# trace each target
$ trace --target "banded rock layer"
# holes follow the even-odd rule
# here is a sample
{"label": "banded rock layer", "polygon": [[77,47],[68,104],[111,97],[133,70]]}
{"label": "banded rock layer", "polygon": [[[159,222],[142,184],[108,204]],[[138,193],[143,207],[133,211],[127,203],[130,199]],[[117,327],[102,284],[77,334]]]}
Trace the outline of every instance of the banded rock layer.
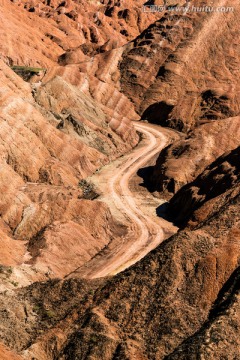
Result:
{"label": "banded rock layer", "polygon": [[[48,40],[44,44],[46,24],[57,34],[61,31],[53,23],[39,18],[35,13],[28,13],[15,5],[4,1],[2,16],[4,30],[1,34],[2,43],[0,113],[0,187],[2,196],[0,200],[1,262],[3,269],[2,289],[14,287],[13,283],[22,284],[48,277],[64,276],[91,258],[115,237],[121,236],[125,230],[112,217],[107,206],[97,201],[93,203],[88,198],[92,193],[79,185],[80,181],[110,161],[130,150],[139,140],[131,121],[112,108],[102,103],[87,90],[77,86],[56,73],[58,56],[62,53],[62,49]],[[10,68],[11,63],[24,65],[23,71],[27,71],[28,65],[46,67],[45,75],[36,76],[28,84]],[[14,272],[10,267],[11,273],[6,272],[9,266],[15,266]],[[96,219],[93,227],[90,220],[94,215]],[[48,45],[53,51],[50,56],[47,52]],[[20,47],[18,37],[25,40]],[[6,36],[8,40],[8,47],[4,47]],[[7,32],[7,21],[12,30]],[[42,76],[47,78],[43,83]]]}

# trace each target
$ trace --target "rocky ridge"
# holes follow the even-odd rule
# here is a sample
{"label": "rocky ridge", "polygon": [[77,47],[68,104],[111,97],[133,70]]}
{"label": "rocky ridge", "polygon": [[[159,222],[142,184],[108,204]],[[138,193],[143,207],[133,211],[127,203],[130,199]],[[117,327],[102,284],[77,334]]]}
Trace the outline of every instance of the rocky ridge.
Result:
{"label": "rocky ridge", "polygon": [[186,136],[175,142],[163,151],[158,158],[155,166],[149,174],[146,180],[150,183],[153,191],[157,191],[169,194],[175,193],[185,185],[194,180],[204,169],[227,151],[233,150],[239,145],[240,141],[239,124],[240,119],[238,115],[237,117],[220,120],[211,121],[201,125],[190,132]]}
{"label": "rocky ridge", "polygon": [[[232,332],[233,338],[237,336],[238,302],[238,295],[239,239],[239,183],[236,182],[232,190],[231,186],[214,198],[214,216],[209,216],[205,219],[200,219],[166,241],[137,264],[112,278],[95,282],[72,279],[63,282],[57,280],[32,286],[21,290],[16,294],[18,301],[7,301],[8,309],[14,309],[17,302],[19,309],[27,305],[29,322],[24,326],[24,317],[11,317],[13,328],[21,328],[22,336],[13,347],[28,360],[33,356],[42,359],[56,357],[60,359],[85,358],[98,359],[100,355],[105,359],[144,359],[191,358],[191,354],[206,353],[220,360],[232,340],[227,337],[227,329]],[[239,357],[239,349],[234,345],[231,349],[232,359]],[[8,325],[10,315],[17,310],[12,310],[4,316]],[[26,349],[24,340],[26,336],[32,345]],[[44,335],[38,335],[34,329],[44,329]],[[205,214],[205,202],[199,209]],[[27,329],[31,323],[31,333]],[[220,341],[220,347],[215,345]],[[58,311],[54,314],[57,305]],[[72,300],[67,300],[70,295]]]}
{"label": "rocky ridge", "polygon": [[[1,248],[0,287],[1,337],[0,354],[3,359],[101,359],[108,360],[196,359],[200,356],[211,359],[239,359],[239,213],[239,110],[238,1],[233,1],[234,11],[225,14],[201,13],[174,14],[168,11],[160,15],[140,13],[138,0],[127,8],[122,1],[82,2],[56,1],[3,1],[0,19],[2,23],[1,39],[0,138],[0,215]],[[88,200],[90,185],[83,180],[102,166],[133,148],[139,140],[131,122],[140,118],[183,131],[186,135],[162,152],[150,176],[154,190],[176,193],[169,202],[169,216],[182,228],[178,233],[164,242],[142,260],[114,277],[96,280],[62,279],[73,270],[93,258],[109,243],[125,235],[127,228],[115,220],[108,207],[99,200]],[[43,73],[32,77],[29,83],[20,78],[11,68],[13,64],[43,67]],[[166,216],[165,205],[157,209],[157,213]],[[108,41],[110,30],[113,34],[112,41]],[[206,2],[192,1],[196,6]],[[87,9],[89,13],[89,20],[84,13]],[[227,4],[222,0],[219,5]]]}
{"label": "rocky ridge", "polygon": [[184,224],[190,220],[189,216],[192,217],[191,223],[195,221],[198,223],[215,216],[219,212],[221,208],[225,206],[225,201],[229,202],[238,193],[239,185],[239,161],[240,149],[239,147],[220,157],[202,172],[194,181],[180,189],[171,199],[169,204],[170,208],[169,211],[177,222],[184,226]]}
{"label": "rocky ridge", "polygon": [[[2,247],[0,258],[2,266],[16,266],[15,270],[8,276],[4,276],[2,288],[15,286],[11,283],[24,284],[35,280],[65,275],[91,258],[111,241],[124,233],[125,229],[113,219],[106,205],[100,202],[88,200],[91,195],[87,187],[81,188],[80,181],[110,161],[127,152],[138,143],[138,137],[130,120],[119,111],[93,96],[86,85],[87,76],[78,70],[70,81],[56,72],[58,58],[63,49],[46,36],[46,30],[52,31],[66,41],[66,37],[51,20],[42,19],[36,14],[8,2],[3,2],[1,16],[3,28],[11,30],[1,32],[2,45],[1,52],[1,101],[0,116],[1,120],[0,141],[1,164],[0,185],[2,195],[0,200]],[[40,66],[45,69],[43,74],[35,74],[29,82],[25,81],[11,69],[11,64],[22,65],[22,73],[29,70],[29,66]],[[97,210],[97,215],[94,229],[89,220]],[[83,86],[77,86],[74,80],[79,75]],[[69,237],[73,246],[70,252],[66,251]],[[8,38],[8,47],[4,47],[6,35]],[[127,97],[124,105],[126,114],[128,102]],[[26,40],[19,46],[19,37]],[[46,52],[49,47],[52,51],[51,55]],[[59,251],[56,257],[56,246]],[[120,97],[124,103],[124,95]],[[133,109],[133,117],[137,118]],[[94,77],[95,84],[98,80]],[[69,77],[70,72],[66,70]]]}

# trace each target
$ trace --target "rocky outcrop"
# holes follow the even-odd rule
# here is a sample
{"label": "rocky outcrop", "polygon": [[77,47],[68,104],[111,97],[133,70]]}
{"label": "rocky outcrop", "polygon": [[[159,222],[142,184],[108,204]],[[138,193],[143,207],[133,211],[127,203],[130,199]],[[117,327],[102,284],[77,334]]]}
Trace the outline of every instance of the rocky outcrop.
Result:
{"label": "rocky outcrop", "polygon": [[[99,53],[109,53],[122,47],[122,54],[115,63],[111,63],[112,73],[117,73],[121,92],[134,103],[135,109],[143,119],[165,126],[169,126],[182,131],[186,131],[209,120],[225,119],[239,114],[238,57],[238,17],[239,3],[235,0],[231,5],[231,9],[224,13],[220,11],[207,12],[201,11],[167,11],[158,13],[142,12],[143,0],[126,7],[121,1],[113,2],[91,3],[70,1],[62,3],[58,1],[48,3],[29,1],[19,1],[20,9],[24,4],[25,10],[36,9],[29,12],[28,16],[33,19],[40,16],[39,28],[40,32],[46,22],[45,17],[50,18],[54,27],[53,31],[43,33],[43,41],[47,44],[53,43],[59,55],[57,60],[61,65],[81,63],[88,63],[91,68],[90,58]],[[190,1],[190,8],[204,6],[203,2],[199,0]],[[227,7],[227,2],[223,0],[218,5]],[[78,18],[68,15],[75,11]],[[56,62],[56,55],[48,57]],[[7,55],[13,61],[20,60]],[[42,65],[46,64],[46,60],[42,60]],[[85,17],[86,10],[90,16]],[[126,44],[129,39],[133,40]]]}
{"label": "rocky outcrop", "polygon": [[[91,58],[98,53],[109,53],[122,47],[122,55],[115,61],[111,65],[112,72],[119,83],[119,90],[133,102],[136,110],[142,118],[158,124],[186,131],[206,121],[232,117],[239,114],[238,61],[237,38],[237,12],[239,5],[236,0],[232,5],[234,11],[225,12],[167,11],[159,13],[144,13],[142,9],[143,1],[122,10],[123,6],[120,1],[100,5],[95,3],[79,4],[72,1],[66,2],[65,7],[69,9],[76,7],[81,25],[86,21],[84,12],[89,11],[87,30],[81,29],[76,31],[76,20],[67,17],[68,11],[59,14],[59,3],[55,2],[48,5],[38,12],[30,12],[31,16],[47,16],[57,22],[56,26],[61,33],[58,37],[63,39],[67,44],[60,44],[63,50],[58,59],[60,65],[81,63],[91,68]],[[126,44],[126,39],[117,25],[129,21],[132,34],[128,39],[134,38],[130,43]],[[194,0],[189,6],[204,6],[200,0]],[[104,21],[95,21],[95,16],[104,16]],[[89,23],[93,22],[94,34],[86,34],[92,30]],[[33,6],[26,0],[26,10]],[[55,34],[50,36],[48,40],[55,41]],[[116,30],[110,31],[109,27],[114,26]],[[220,5],[225,6],[226,1],[222,1]],[[69,40],[73,46],[68,48]],[[107,36],[111,31],[111,39]],[[103,58],[104,64],[107,58]],[[207,43],[205,47],[202,42]]]}
{"label": "rocky outcrop", "polygon": [[[106,0],[102,1],[82,1],[71,0],[63,1],[59,0],[53,1],[37,0],[11,0],[14,4],[28,12],[27,17],[38,16],[41,21],[46,19],[45,24],[49,24],[49,20],[59,31],[63,36],[59,36],[51,31],[51,27],[46,26],[48,30],[46,36],[55,43],[62,48],[65,61],[69,62],[69,54],[74,50],[75,55],[80,53],[82,58],[83,54],[93,55],[100,52],[108,51],[121,46],[129,40],[134,38],[150,24],[157,16],[157,14],[151,13],[145,14],[142,10],[143,0],[138,0],[131,3],[121,0],[110,1]],[[111,39],[108,38],[111,33]]]}
{"label": "rocky outcrop", "polygon": [[[106,205],[99,202],[93,203],[89,200],[87,191],[79,186],[80,180],[88,176],[105,164],[131,149],[138,141],[138,137],[130,121],[118,116],[113,127],[113,111],[94,99],[90,94],[67,82],[61,77],[54,76],[43,84],[36,83],[30,84],[24,81],[8,66],[1,61],[1,97],[0,120],[1,124],[0,137],[0,183],[1,243],[2,249],[0,257],[2,266],[16,266],[16,270],[11,279],[5,278],[3,287],[12,286],[11,281],[20,284],[39,279],[66,275],[90,259],[115,237],[121,236],[123,230],[112,217]],[[93,227],[86,219],[94,216],[96,220]],[[70,238],[73,246],[69,252]]]}
{"label": "rocky outcrop", "polygon": [[[55,280],[47,283],[35,284],[22,290],[16,295],[18,300],[4,299],[2,309],[6,306],[11,309],[27,307],[28,321],[24,321],[24,316],[16,318],[11,315],[16,309],[4,314],[3,330],[11,319],[12,329],[19,329],[22,335],[12,346],[28,360],[32,357],[52,359],[57,356],[61,359],[97,359],[101,356],[106,359],[163,359],[174,352],[184,341],[188,341],[206,326],[214,326],[214,338],[221,337],[224,347],[211,347],[211,356],[220,359],[226,348],[232,341],[227,332],[230,328],[234,339],[237,335],[237,327],[230,326],[231,316],[239,317],[237,302],[231,295],[237,288],[237,270],[240,260],[239,237],[239,193],[230,201],[212,218],[197,228],[183,230],[165,242],[138,263],[113,278],[95,282],[73,279],[62,281]],[[223,318],[220,326],[211,321],[217,317],[216,312],[219,307]],[[233,309],[227,317],[228,311],[222,313],[221,307],[229,306]],[[10,339],[11,333],[5,330],[5,339]],[[233,345],[232,353],[238,354],[239,349]],[[213,302],[216,302],[216,309],[210,312]],[[26,342],[32,345],[26,347]],[[223,295],[228,288],[227,295]],[[227,296],[233,300],[228,301]]]}
{"label": "rocky outcrop", "polygon": [[[239,289],[240,237],[239,229],[240,219],[238,148],[219,158],[196,179],[194,183],[182,188],[170,201],[170,210],[177,220],[185,221],[187,216],[185,207],[191,212],[192,220],[185,228],[163,243],[136,264],[112,278],[93,281],[70,279],[64,281],[56,280],[34,284],[19,291],[14,295],[3,297],[1,310],[4,315],[2,327],[4,341],[8,343],[26,359],[36,357],[40,360],[57,358],[64,359],[97,359],[101,356],[105,359],[113,360],[120,359],[192,359],[201,354],[212,359],[222,359],[227,353],[229,347],[232,358],[239,356],[238,340],[239,318],[239,306],[238,297]],[[194,192],[187,189],[198,189],[198,198],[188,197]],[[13,332],[8,329],[10,321],[14,330],[14,344],[11,339]],[[2,270],[2,274],[7,274],[7,268]],[[236,343],[232,344],[232,339],[236,339]],[[21,338],[16,334],[21,332]],[[19,317],[13,316],[17,312]]]}
{"label": "rocky outcrop", "polygon": [[[0,99],[0,309],[1,359],[49,360],[53,359],[130,360],[192,359],[200,357],[212,359],[239,358],[239,277],[240,255],[239,111],[238,1],[232,0],[233,11],[222,13],[193,12],[179,13],[168,10],[160,14],[144,13],[141,8],[145,1],[138,1],[128,4],[122,0],[100,1],[17,0],[2,2],[1,22]],[[171,219],[182,229],[134,265],[113,277],[94,280],[77,279],[78,268],[87,267],[92,259],[98,261],[98,254],[108,262],[107,246],[117,250],[123,241],[128,241],[126,234],[130,237],[135,228],[116,220],[105,203],[98,199],[92,184],[85,179],[100,168],[133,148],[140,140],[131,121],[140,118],[188,133],[161,153],[150,179],[154,190],[176,192],[169,204]],[[167,0],[164,5],[184,5],[183,1]],[[226,0],[220,0],[219,6],[228,6]],[[195,0],[190,5],[200,5],[203,1]],[[167,205],[161,205],[158,214]],[[20,72],[16,65],[22,65]]]}
{"label": "rocky outcrop", "polygon": [[192,181],[210,164],[225,152],[232,150],[238,146],[240,142],[240,133],[239,131],[240,117],[235,117],[206,123],[189,132],[187,137],[183,137],[179,140],[175,142],[167,148],[160,154],[154,167],[146,180],[151,184],[151,189],[168,194],[176,193],[181,187]]}
{"label": "rocky outcrop", "polygon": [[[120,49],[101,56],[96,56],[94,60],[83,64],[61,67],[55,67],[50,70],[43,79],[44,87],[37,92],[37,101],[42,101],[43,94],[47,88],[54,97],[58,96],[57,101],[63,103],[67,101],[63,87],[68,85],[68,93],[69,89],[68,84],[72,84],[80,90],[83,98],[86,93],[85,109],[88,105],[93,109],[97,103],[97,108],[102,111],[105,115],[99,113],[99,120],[104,116],[106,124],[113,130],[113,136],[116,132],[125,143],[126,148],[128,145],[134,146],[137,144],[138,138],[132,124],[131,120],[137,120],[140,118],[136,113],[132,104],[126,96],[120,92],[119,86],[117,80],[118,76],[118,72],[115,67],[120,56],[123,50]],[[108,142],[117,142],[116,135],[114,140],[105,139],[106,147]],[[47,98],[49,95],[45,96],[44,106],[48,106]],[[91,114],[91,121],[96,121],[94,118],[96,114]],[[72,97],[76,99],[76,90]],[[64,92],[59,91],[60,87]],[[69,106],[70,106],[70,100],[68,97]],[[63,84],[64,79],[67,83]],[[64,101],[61,100],[65,97]]]}
{"label": "rocky outcrop", "polygon": [[58,58],[63,52],[62,47],[48,37],[49,32],[54,39],[56,38],[63,42],[66,41],[66,35],[58,29],[51,23],[46,24],[46,21],[40,18],[36,18],[36,15],[32,13],[27,13],[22,9],[17,7],[9,1],[3,0],[2,3],[0,17],[1,29],[0,38],[1,40],[0,55],[3,60],[10,65],[19,65],[32,66],[46,68],[51,66],[57,62]]}
{"label": "rocky outcrop", "polygon": [[214,162],[201,174],[191,183],[181,188],[173,197],[170,201],[170,207],[169,211],[174,218],[175,221],[182,226],[192,217],[192,222],[201,222],[216,215],[225,205],[226,200],[228,202],[238,196],[239,190],[240,172],[239,161],[240,149],[239,147],[227,154],[225,154]]}
{"label": "rocky outcrop", "polygon": [[171,360],[182,359],[196,359],[200,356],[210,359],[223,358],[233,359],[239,357],[239,350],[240,346],[239,339],[237,335],[239,331],[239,315],[240,311],[239,304],[239,267],[231,277],[230,277],[210,314],[209,319],[203,326],[201,330],[183,344],[165,359]]}
{"label": "rocky outcrop", "polygon": [[[239,114],[239,104],[238,67],[239,59],[237,47],[238,25],[237,16],[240,4],[236,1],[232,1],[233,11],[223,12],[169,11],[160,14],[159,19],[145,30],[133,41],[126,47],[121,64],[121,84],[123,92],[133,101],[142,119],[165,126],[169,126],[179,130],[187,131],[207,120],[213,120],[231,117]],[[202,1],[191,1],[190,6],[200,7],[204,5]],[[227,6],[227,1],[221,1],[221,6]]]}

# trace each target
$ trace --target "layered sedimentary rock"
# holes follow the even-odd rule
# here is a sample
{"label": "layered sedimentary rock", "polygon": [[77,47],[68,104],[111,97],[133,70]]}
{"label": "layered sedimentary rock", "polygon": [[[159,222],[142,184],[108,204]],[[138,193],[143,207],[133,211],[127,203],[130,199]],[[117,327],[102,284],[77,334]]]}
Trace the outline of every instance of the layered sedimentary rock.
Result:
{"label": "layered sedimentary rock", "polygon": [[[3,2],[3,10],[0,14],[4,31],[1,32],[1,63],[0,152],[1,156],[0,167],[0,176],[1,250],[0,259],[3,266],[16,266],[16,271],[11,270],[10,279],[4,274],[2,288],[15,286],[11,283],[20,284],[39,279],[66,275],[93,257],[115,237],[121,236],[125,230],[113,219],[107,206],[100,202],[91,203],[91,184],[81,187],[80,180],[88,176],[105,164],[128,151],[138,143],[138,137],[129,119],[125,115],[128,111],[128,99],[118,92],[113,99],[117,102],[121,99],[124,104],[125,114],[121,114],[121,106],[117,109],[102,100],[103,96],[98,99],[89,89],[90,80],[78,68],[76,72],[63,71],[58,73],[56,69],[61,68],[57,63],[59,56],[63,53],[62,48],[45,34],[48,30],[65,41],[67,37],[52,21],[40,18],[33,12],[29,13],[14,4]],[[36,71],[29,83],[21,78],[28,71]],[[45,67],[44,72],[39,77],[36,70],[28,65]],[[22,65],[18,70],[18,76],[9,65]],[[78,78],[83,80],[82,87],[73,80]],[[92,82],[100,85],[100,81],[92,75]],[[130,104],[129,113],[138,118]],[[96,220],[93,226],[90,220],[93,216]],[[19,47],[19,38],[24,39]],[[48,53],[48,48],[52,48],[52,54]],[[112,94],[115,89],[112,84]]]}
{"label": "layered sedimentary rock", "polygon": [[[66,2],[61,4],[57,1],[46,4],[40,3],[39,8],[46,9],[28,13],[32,16],[43,16],[39,24],[43,25],[46,16],[54,27],[68,43],[59,47],[68,51],[59,55],[59,64],[72,64],[88,62],[94,51],[94,40],[91,36],[79,35],[83,29],[77,30],[72,40],[66,29],[75,29],[76,21],[67,15],[72,8],[76,7],[76,11],[81,18],[81,25],[85,21],[84,12],[88,9],[90,15],[87,26],[89,32],[91,28],[89,23],[93,21],[95,30],[99,38],[95,42],[102,45],[98,52],[105,53],[124,45],[122,55],[115,64],[115,71],[120,68],[120,89],[134,104],[136,109],[143,118],[162,125],[166,125],[185,131],[207,120],[213,120],[231,117],[239,114],[239,88],[237,79],[239,75],[238,38],[238,17],[239,5],[237,1],[232,2],[230,9],[224,13],[220,11],[207,12],[194,10],[186,11],[181,6],[179,11],[168,11],[157,13],[143,13],[142,8],[143,2],[137,2],[122,11],[126,3],[114,2],[106,4]],[[119,34],[118,22],[127,21],[129,14],[133,40],[126,45],[126,39],[122,40]],[[94,10],[111,20],[111,25],[106,21],[95,21]],[[190,9],[205,6],[205,2],[198,0],[190,2]],[[25,4],[25,10],[35,9],[34,5],[27,1],[19,1],[20,5]],[[110,32],[108,26],[116,27],[110,40],[105,41],[106,35]],[[116,47],[109,44],[117,38],[120,42]],[[216,5],[228,7],[225,0]],[[65,6],[68,10],[61,12],[60,8]],[[80,41],[81,45],[75,44],[75,38]],[[61,20],[66,23],[61,29]],[[137,25],[133,20],[138,16]],[[54,41],[54,36],[47,39]]]}
{"label": "layered sedimentary rock", "polygon": [[[156,14],[152,13],[145,14],[142,10],[143,0],[138,0],[131,3],[124,0],[104,1],[82,1],[70,0],[64,1],[58,0],[54,1],[18,0],[12,0],[13,3],[28,12],[28,18],[32,15],[37,15],[40,19],[47,19],[47,22],[53,24],[64,37],[58,36],[52,32],[50,27],[46,34],[49,38],[63,49],[63,58],[68,58],[73,49],[83,58],[83,54],[93,55],[100,52],[108,51],[121,46],[129,40],[135,37],[142,31],[156,18]],[[108,35],[111,34],[111,39]]]}
{"label": "layered sedimentary rock", "polygon": [[[229,353],[233,359],[239,357],[238,337],[239,321],[239,265],[240,261],[239,204],[239,147],[218,159],[212,166],[204,171],[192,184],[182,188],[173,198],[170,204],[174,209],[173,215],[186,216],[184,205],[191,210],[191,214],[196,220],[189,222],[188,226],[162,244],[138,263],[113,278],[91,281],[72,279],[63,281],[57,280],[35,284],[24,288],[14,295],[3,296],[1,308],[3,316],[2,327],[5,341],[26,359],[37,358],[41,360],[47,358],[71,359],[75,358],[108,359],[192,359],[201,354],[212,359],[220,359],[227,354],[227,347],[231,348]],[[182,195],[184,191],[189,198],[189,187],[194,188],[198,187],[200,201],[191,202],[196,206],[188,206]],[[232,338],[237,341],[232,344]]]}
{"label": "layered sedimentary rock", "polygon": [[[106,163],[131,147],[107,125],[106,116],[101,109],[97,107],[93,100],[60,79],[56,79],[43,89],[38,91],[35,95],[38,103],[32,98],[30,85],[26,83],[4,64],[2,64],[1,78],[2,82],[1,90],[3,95],[1,99],[1,165],[0,181],[1,197],[0,203],[1,213],[1,264],[8,266],[27,264],[37,264],[39,259],[40,266],[36,265],[41,274],[51,271],[52,276],[63,276],[70,272],[90,258],[109,242],[115,231],[115,226],[109,211],[106,206],[99,202],[93,203],[89,200],[81,200],[87,196],[87,189],[82,189],[79,185],[79,181]],[[55,98],[51,97],[51,90],[55,83],[58,88],[59,93],[55,92]],[[95,226],[91,226],[91,217],[97,212]],[[50,107],[44,103],[53,103]],[[69,242],[70,237],[73,247]],[[65,251],[70,247],[70,251]]]}
{"label": "layered sedimentary rock", "polygon": [[[140,9],[144,2],[136,1],[131,4],[121,1],[27,1],[2,1],[1,21],[0,120],[0,232],[1,241],[0,264],[0,332],[1,336],[0,357],[4,359],[88,359],[125,360],[196,359],[200,356],[214,360],[239,358],[239,266],[240,262],[239,149],[239,31],[238,20],[239,2],[232,0],[233,11],[222,13],[187,12],[183,14],[167,10],[163,13],[147,14]],[[150,179],[156,190],[176,192],[169,204],[170,219],[177,223],[182,229],[129,269],[109,279],[94,280],[63,279],[93,258],[114,240],[117,245],[126,233],[126,227],[115,220],[106,204],[94,199],[97,195],[84,179],[102,166],[133,148],[139,139],[131,122],[140,118],[184,131],[186,135],[161,153]],[[13,68],[22,76],[26,70],[35,73],[23,77],[25,81],[10,68],[21,64],[23,68]],[[164,1],[168,6],[184,2]],[[205,3],[196,0],[190,3],[197,6]],[[156,213],[166,215],[161,205]],[[216,5],[227,6],[227,2],[222,0]],[[29,66],[42,68],[29,70]]]}
{"label": "layered sedimentary rock", "polygon": [[52,22],[48,22],[47,27],[45,21],[35,16],[34,14],[28,13],[22,9],[18,8],[9,1],[3,0],[1,3],[1,8],[0,19],[1,29],[0,36],[1,40],[0,53],[6,63],[18,65],[47,67],[52,65],[57,62],[58,58],[63,52],[62,48],[56,42],[51,40],[48,35],[49,32],[53,38],[61,39],[62,42],[66,41],[66,36],[63,32],[56,28]]}
{"label": "layered sedimentary rock", "polygon": [[[135,104],[142,118],[161,125],[168,126],[185,131],[207,120],[221,119],[239,114],[239,87],[238,83],[239,71],[238,40],[239,32],[237,19],[240,4],[236,1],[232,1],[232,10],[224,13],[217,11],[210,12],[198,11],[167,11],[159,17],[161,18],[151,25],[126,48],[121,66],[121,82],[123,91]],[[200,1],[192,1],[189,8],[194,7],[206,4]],[[219,5],[227,7],[227,1],[222,1]]]}
{"label": "layered sedimentary rock", "polygon": [[[231,347],[232,337],[237,339],[239,311],[237,299],[238,289],[238,268],[240,259],[239,236],[239,192],[230,197],[222,193],[221,209],[213,216],[192,229],[186,228],[160,246],[137,264],[112,279],[92,282],[74,279],[37,284],[21,290],[15,299],[4,299],[2,303],[2,312],[6,306],[12,310],[4,315],[5,341],[10,341],[11,345],[26,359],[33,357],[40,359],[57,357],[61,359],[86,358],[97,359],[101,356],[106,359],[163,359],[167,356],[175,359],[183,353],[188,358],[197,354],[198,346],[201,346],[201,354],[210,353],[210,358],[221,359],[226,352],[227,345]],[[18,329],[22,335],[14,344],[11,340],[11,331],[5,330],[10,320],[13,329]],[[28,313],[17,318],[11,315],[16,312],[16,305],[20,314],[26,308]],[[233,344],[230,354],[239,357],[239,348]],[[220,342],[218,347],[214,342],[216,337]],[[233,332],[230,339],[228,331]],[[215,308],[210,311],[215,301]],[[31,345],[26,347],[28,341]],[[187,351],[192,348],[192,353]]]}
{"label": "layered sedimentary rock", "polygon": [[225,152],[232,150],[238,146],[240,142],[240,134],[239,130],[240,120],[240,116],[237,117],[205,123],[188,133],[188,135],[175,142],[167,148],[160,154],[154,167],[148,177],[148,181],[150,182],[153,189],[162,192],[176,193],[181,187],[195,179],[205,168]]}
{"label": "layered sedimentary rock", "polygon": [[[238,65],[239,59],[237,42],[235,37],[239,32],[236,20],[240,5],[234,2],[232,11],[228,11],[224,14],[216,11],[211,13],[203,12],[188,12],[185,17],[179,18],[177,24],[177,29],[165,26],[161,31],[165,31],[167,40],[173,45],[178,41],[177,45],[160,67],[157,76],[148,77],[149,84],[145,84],[138,92],[139,96],[135,101],[140,107],[139,111],[142,117],[152,122],[187,132],[187,137],[176,142],[160,154],[155,167],[150,175],[149,181],[153,189],[162,192],[174,193],[201,173],[205,167],[226,151],[232,150],[239,144],[238,123],[239,108]],[[179,40],[179,34],[188,24],[192,30],[186,34],[184,39]],[[168,22],[172,19],[168,13],[164,21]],[[156,26],[149,33],[157,33]],[[155,54],[155,60],[151,60],[155,65],[158,60]],[[226,7],[227,3],[223,1],[220,5]],[[155,34],[151,40],[155,45]],[[137,79],[134,86],[139,86]],[[165,39],[163,44],[167,44]]]}
{"label": "layered sedimentary rock", "polygon": [[192,217],[193,217],[192,221],[200,222],[212,217],[225,205],[224,200],[229,202],[229,201],[239,194],[239,184],[240,172],[239,161],[240,149],[239,147],[235,149],[219,158],[203,171],[194,181],[180,189],[172,198],[170,202],[170,211],[175,220],[182,225]]}

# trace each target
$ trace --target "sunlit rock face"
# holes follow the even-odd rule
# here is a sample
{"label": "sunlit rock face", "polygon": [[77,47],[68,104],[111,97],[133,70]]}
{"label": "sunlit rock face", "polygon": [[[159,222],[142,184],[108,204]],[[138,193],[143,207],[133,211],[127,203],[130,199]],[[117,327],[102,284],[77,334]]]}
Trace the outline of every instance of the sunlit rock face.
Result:
{"label": "sunlit rock face", "polygon": [[[232,0],[233,11],[217,12],[185,11],[176,7],[207,5],[202,1],[178,1],[72,0],[2,0],[0,16],[0,280],[0,360],[68,360],[79,359],[128,360],[195,359],[199,357],[211,360],[239,359],[240,308],[239,304],[240,224],[239,145],[240,141],[239,110],[239,1]],[[149,187],[161,205],[149,215],[155,222],[158,214],[181,229],[135,264],[114,276],[93,280],[76,278],[79,269],[89,270],[89,263],[105,259],[102,266],[109,265],[108,248],[115,254],[122,245],[137,237],[128,218],[122,217],[106,203],[88,178],[106,165],[112,166],[114,177],[120,169],[112,160],[123,161],[142,138],[148,146],[147,138],[136,133],[134,121],[142,120],[164,127],[164,136],[169,136],[168,145],[142,172],[147,174],[142,185]],[[129,186],[136,186],[135,195],[147,191],[133,178]],[[142,5],[160,6],[156,12],[147,11]],[[227,1],[221,0],[216,6],[228,6]],[[143,211],[151,212],[146,199]],[[131,196],[123,194],[123,202]],[[170,202],[162,204],[162,197]]]}
{"label": "sunlit rock face", "polygon": [[[21,275],[19,283],[25,283],[40,279],[45,279],[48,272],[53,277],[62,277],[90,259],[109,243],[115,232],[118,237],[118,223],[113,219],[107,206],[99,201],[92,202],[90,198],[98,195],[91,192],[88,187],[83,188],[79,185],[80,181],[111,161],[129,151],[138,143],[139,138],[130,120],[140,119],[127,97],[121,93],[114,77],[116,59],[121,55],[121,51],[96,60],[86,66],[94,72],[83,68],[90,59],[81,52],[81,58],[76,63],[83,61],[85,65],[64,66],[59,64],[59,57],[75,45],[71,38],[53,18],[42,16],[44,12],[36,3],[36,11],[32,11],[24,2],[12,3],[3,1],[2,22],[1,41],[0,134],[0,187],[1,191],[0,208],[1,218],[0,225],[2,249],[0,256],[2,266],[17,266]],[[100,72],[104,63],[107,83],[103,83]],[[75,32],[77,46],[83,42],[80,33]],[[48,10],[59,6],[59,2],[48,2]],[[95,221],[92,226],[90,219],[94,217]],[[65,6],[74,6],[70,2]],[[72,22],[67,29],[72,29]]]}

